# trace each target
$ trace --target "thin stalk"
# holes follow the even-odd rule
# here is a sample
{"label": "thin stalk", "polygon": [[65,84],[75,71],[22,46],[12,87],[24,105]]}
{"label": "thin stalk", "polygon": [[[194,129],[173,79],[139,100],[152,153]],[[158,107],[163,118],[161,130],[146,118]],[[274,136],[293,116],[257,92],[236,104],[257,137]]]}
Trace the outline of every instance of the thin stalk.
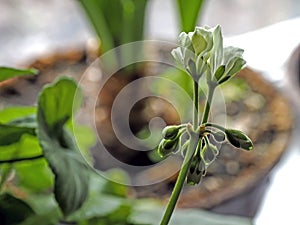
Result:
{"label": "thin stalk", "polygon": [[215,87],[213,86],[209,86],[208,93],[207,101],[206,102],[204,112],[202,119],[201,124],[203,124],[207,123],[209,116],[211,105],[215,89]]}
{"label": "thin stalk", "polygon": [[223,127],[217,124],[211,123],[205,123],[204,125],[208,127],[212,127],[220,130],[224,132],[225,132],[226,129]]}
{"label": "thin stalk", "polygon": [[191,138],[189,146],[181,168],[176,182],[170,198],[166,210],[162,219],[160,225],[166,225],[168,224],[170,220],[176,205],[178,199],[184,184],[187,174],[189,168],[196,149],[198,143],[198,139],[197,135],[192,135]]}
{"label": "thin stalk", "polygon": [[165,212],[161,221],[160,225],[166,225],[169,223],[177,202],[185,181],[187,174],[189,168],[198,145],[199,137],[194,131],[198,128],[199,119],[198,114],[199,103],[198,102],[199,97],[198,88],[198,84],[195,80],[194,83],[194,92],[193,101],[194,105],[193,109],[193,133],[191,134],[190,139],[190,143],[187,150],[187,154],[186,154],[177,179],[168,204]]}
{"label": "thin stalk", "polygon": [[194,94],[193,92],[194,96],[193,101],[194,105],[193,112],[193,127],[194,131],[196,130],[199,124],[199,117],[198,113],[199,107],[199,87],[197,82],[195,80],[194,83]]}

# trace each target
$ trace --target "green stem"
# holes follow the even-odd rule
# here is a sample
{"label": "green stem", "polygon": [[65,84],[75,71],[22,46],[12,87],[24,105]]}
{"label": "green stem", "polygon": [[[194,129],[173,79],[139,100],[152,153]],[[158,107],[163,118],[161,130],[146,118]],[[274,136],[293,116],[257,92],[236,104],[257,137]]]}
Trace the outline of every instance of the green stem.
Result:
{"label": "green stem", "polygon": [[199,118],[198,114],[199,106],[199,89],[198,84],[195,80],[194,82],[194,96],[193,101],[194,105],[193,112],[193,129],[196,130],[199,124],[199,119],[197,118]]}
{"label": "green stem", "polygon": [[225,132],[226,128],[223,127],[217,124],[211,123],[205,123],[204,125],[207,127],[213,127],[222,131]]}
{"label": "green stem", "polygon": [[195,80],[194,83],[194,92],[193,101],[194,105],[193,110],[193,131],[190,135],[190,142],[182,165],[177,179],[168,204],[165,212],[161,221],[160,225],[166,225],[169,223],[177,202],[182,189],[193,157],[197,148],[198,143],[199,139],[199,135],[194,132],[198,129],[199,122],[198,111],[199,105],[198,101],[199,97],[198,88],[198,84]]}
{"label": "green stem", "polygon": [[204,112],[202,119],[201,124],[203,124],[207,123],[209,116],[211,105],[215,88],[214,86],[209,86],[207,101],[206,102]]}
{"label": "green stem", "polygon": [[189,168],[194,154],[197,147],[198,140],[198,136],[196,135],[191,135],[191,138],[189,146],[181,168],[175,185],[173,191],[169,200],[169,202],[163,217],[161,221],[160,225],[166,225],[168,224],[170,220],[176,205],[178,199],[184,184],[187,174]]}

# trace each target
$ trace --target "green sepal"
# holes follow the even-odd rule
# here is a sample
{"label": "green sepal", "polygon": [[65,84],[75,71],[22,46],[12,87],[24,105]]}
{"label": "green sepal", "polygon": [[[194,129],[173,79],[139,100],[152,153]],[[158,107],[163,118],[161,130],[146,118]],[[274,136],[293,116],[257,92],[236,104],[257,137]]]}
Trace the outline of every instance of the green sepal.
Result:
{"label": "green sepal", "polygon": [[219,66],[219,67],[216,71],[214,75],[215,79],[218,81],[221,79],[224,74],[225,70],[225,65],[223,65]]}

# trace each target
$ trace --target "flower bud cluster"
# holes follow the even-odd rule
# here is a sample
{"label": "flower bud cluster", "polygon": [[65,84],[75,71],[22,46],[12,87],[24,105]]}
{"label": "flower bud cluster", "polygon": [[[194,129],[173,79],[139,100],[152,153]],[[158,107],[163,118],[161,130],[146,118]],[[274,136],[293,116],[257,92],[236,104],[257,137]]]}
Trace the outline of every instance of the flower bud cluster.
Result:
{"label": "flower bud cluster", "polygon": [[178,125],[180,126],[173,125],[172,126],[168,126],[163,129],[162,134],[163,138],[158,147],[158,153],[161,157],[165,157],[168,156],[173,153],[176,153],[179,147],[180,138],[181,136],[184,132],[184,125]]}
{"label": "flower bud cluster", "polygon": [[208,82],[216,85],[224,83],[239,72],[244,67],[246,62],[242,57],[243,51],[242,49],[230,46],[225,48],[223,45],[223,39],[220,26],[213,27],[215,28],[205,27],[196,27],[194,31],[188,33],[182,32],[179,36],[179,47],[173,50],[172,54],[178,64],[184,68],[197,83],[204,73],[205,75],[206,73]]}
{"label": "flower bud cluster", "polygon": [[237,148],[240,148],[244,150],[249,151],[253,149],[253,144],[250,138],[242,132],[238,130],[230,129],[226,129],[222,127],[218,126],[221,130],[214,131],[206,127],[201,129],[199,142],[197,148],[195,155],[193,156],[187,176],[187,183],[193,185],[200,183],[204,175],[205,177],[208,166],[212,164],[216,159],[219,153],[220,145],[221,143],[226,142],[232,145]]}

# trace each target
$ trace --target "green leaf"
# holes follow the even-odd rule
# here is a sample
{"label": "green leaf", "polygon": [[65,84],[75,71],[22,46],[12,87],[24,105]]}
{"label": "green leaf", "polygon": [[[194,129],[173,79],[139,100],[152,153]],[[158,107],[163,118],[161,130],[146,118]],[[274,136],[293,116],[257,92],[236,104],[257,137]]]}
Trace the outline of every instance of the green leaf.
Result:
{"label": "green leaf", "polygon": [[98,192],[99,193],[93,193],[82,207],[82,208],[77,211],[71,215],[68,219],[71,221],[76,221],[85,220],[97,217],[105,217],[109,214],[115,211],[125,203],[124,199],[119,197],[112,196],[103,194]]}
{"label": "green leaf", "polygon": [[61,213],[55,200],[53,195],[45,194],[44,195],[40,194],[30,194],[26,199],[26,203],[34,210],[35,214],[29,217],[19,225],[31,225],[35,224],[50,225],[57,225],[59,221],[62,217]]}
{"label": "green leaf", "polygon": [[16,77],[32,75],[36,75],[38,74],[38,70],[32,68],[30,69],[19,69],[7,67],[0,67],[0,82],[1,82],[8,79]]}
{"label": "green leaf", "polygon": [[41,92],[38,103],[38,122],[41,126],[41,118],[43,118],[44,126],[47,130],[48,134],[55,136],[61,135],[57,132],[61,131],[66,122],[72,117],[73,111],[75,111],[80,107],[82,100],[82,95],[81,91],[74,80],[66,77],[62,77],[54,82],[54,84],[46,85]]}
{"label": "green leaf", "polygon": [[1,162],[18,159],[34,157],[34,156],[38,156],[42,155],[42,151],[39,145],[39,143],[36,136],[33,136],[29,134],[23,134],[19,141],[10,145],[2,146],[0,146],[0,162]]}
{"label": "green leaf", "polygon": [[86,14],[89,21],[94,28],[97,34],[101,40],[102,44],[101,43],[102,51],[104,52],[109,51],[107,50],[113,49],[114,46],[112,33],[109,29],[109,25],[107,23],[105,16],[105,9],[103,8],[103,4],[101,4],[101,1],[93,0],[80,0],[78,1],[84,10]]}
{"label": "green leaf", "polygon": [[78,123],[75,121],[70,121],[68,124],[69,131],[75,136],[76,142],[81,153],[87,161],[91,164],[93,163],[93,158],[91,154],[90,153],[90,149],[95,145],[96,141],[96,136],[92,128],[89,127]]}
{"label": "green leaf", "polygon": [[9,164],[0,164],[0,192],[1,190],[3,185],[6,181],[10,174],[12,170],[12,166]]}
{"label": "green leaf", "polygon": [[148,0],[121,0],[123,1],[115,0],[79,0],[80,5],[85,12],[89,21],[95,30],[101,42],[101,53],[110,52],[103,57],[105,67],[109,66],[116,68],[118,64],[126,62],[130,58],[135,57],[142,51],[135,51],[135,47],[129,47],[121,49],[121,51],[109,51],[117,47],[128,43],[144,40],[144,24]]}
{"label": "green leaf", "polygon": [[[106,189],[112,187],[111,181],[108,180],[99,175],[91,174],[90,183],[89,188],[90,186],[88,198],[80,209],[68,217],[68,221],[77,221],[88,220],[94,218],[107,218],[111,214],[112,214],[123,206],[128,204],[127,199],[120,197],[124,194],[117,196],[113,192]],[[121,186],[121,188],[125,188],[118,184],[112,184],[116,186],[114,187],[112,188],[116,190],[117,185]]]}
{"label": "green leaf", "polygon": [[178,0],[176,1],[179,13],[180,19],[181,31],[188,32],[192,31],[194,28],[196,24],[200,13],[203,6],[204,0],[188,0],[190,1],[182,0]]}
{"label": "green leaf", "polygon": [[33,107],[11,107],[13,108],[8,108],[0,112],[0,146],[3,146],[12,144],[19,141],[23,134],[28,134],[35,135],[35,129],[37,125],[36,123],[36,119],[35,115],[31,114],[36,112],[36,109]]}
{"label": "green leaf", "polygon": [[48,192],[52,189],[54,182],[54,176],[48,165],[48,164],[44,158],[43,159],[37,160],[25,161],[14,164],[13,167],[16,173],[17,183],[18,186],[25,189],[30,193],[37,193]]}
{"label": "green leaf", "polygon": [[37,108],[35,107],[8,107],[0,111],[0,123],[6,124],[14,120],[36,114]]}
{"label": "green leaf", "polygon": [[0,146],[3,146],[12,144],[19,141],[22,136],[22,135],[27,134],[35,135],[35,129],[26,127],[21,127],[3,124],[0,124]]}
{"label": "green leaf", "polygon": [[36,129],[37,127],[37,122],[36,115],[28,115],[30,116],[21,117],[16,119],[9,122],[9,126],[10,125],[22,128],[29,128]]}
{"label": "green leaf", "polygon": [[81,104],[82,96],[75,81],[69,78],[61,77],[52,84],[43,88],[39,97],[38,104],[38,137],[46,159],[55,176],[54,195],[65,217],[80,208],[86,199],[88,194],[89,172],[85,161],[77,148],[77,147],[73,138],[64,126],[68,120],[72,118],[74,108],[75,111]]}
{"label": "green leaf", "polygon": [[31,216],[21,223],[17,225],[33,225],[37,224],[48,225],[56,225],[60,223],[58,223],[60,218],[58,213],[57,210],[53,210],[44,214],[36,215]]}
{"label": "green leaf", "polygon": [[23,221],[27,218],[34,214],[34,212],[30,206],[22,200],[17,198],[12,195],[8,193],[3,193],[5,194],[0,195],[0,220],[1,224],[5,224],[14,225],[19,223]]}

